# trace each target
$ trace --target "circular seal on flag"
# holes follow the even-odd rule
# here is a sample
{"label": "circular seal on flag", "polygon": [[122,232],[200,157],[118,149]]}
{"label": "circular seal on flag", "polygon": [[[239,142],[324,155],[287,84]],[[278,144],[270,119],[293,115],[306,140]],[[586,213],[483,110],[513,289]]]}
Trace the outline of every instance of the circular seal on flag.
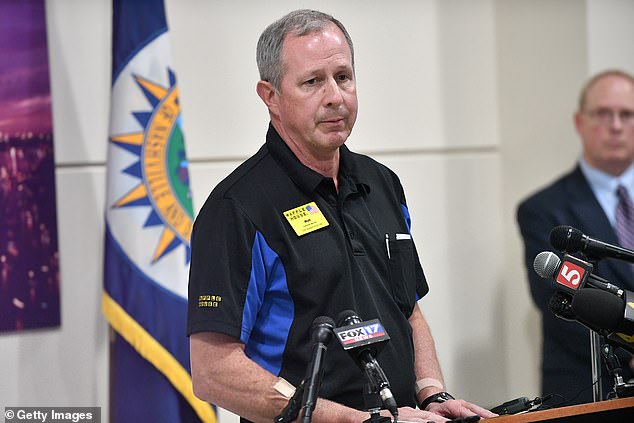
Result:
{"label": "circular seal on flag", "polygon": [[[153,50],[169,49],[164,36],[160,36],[137,54],[124,68],[113,85],[113,102],[111,106],[111,130],[108,157],[108,169],[107,220],[111,233],[121,247],[136,265],[152,278],[172,289],[182,290],[182,275],[177,276],[178,284],[174,279],[173,271],[165,271],[173,266],[173,261],[179,261],[179,273],[185,272],[189,259],[189,243],[193,222],[193,211],[178,96],[178,89],[175,76],[168,63],[157,67],[155,57],[171,57],[170,53],[160,54]],[[184,255],[169,254],[180,246],[184,247]]]}

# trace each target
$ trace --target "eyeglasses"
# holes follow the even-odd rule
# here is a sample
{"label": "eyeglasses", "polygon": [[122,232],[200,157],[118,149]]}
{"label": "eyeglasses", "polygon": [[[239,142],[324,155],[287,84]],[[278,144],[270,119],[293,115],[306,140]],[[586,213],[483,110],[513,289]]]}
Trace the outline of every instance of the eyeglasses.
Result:
{"label": "eyeglasses", "polygon": [[617,116],[623,126],[634,127],[634,110],[629,110],[625,109],[619,110],[614,110],[607,108],[597,108],[599,109],[588,110],[584,112],[592,118],[593,118],[603,126],[612,126],[614,120]]}

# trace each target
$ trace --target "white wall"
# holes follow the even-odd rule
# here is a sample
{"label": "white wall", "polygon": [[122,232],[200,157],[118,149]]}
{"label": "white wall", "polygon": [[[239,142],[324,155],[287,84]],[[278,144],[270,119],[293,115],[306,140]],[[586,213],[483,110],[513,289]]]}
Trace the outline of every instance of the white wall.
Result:
{"label": "white wall", "polygon": [[[413,231],[431,287],[431,294],[419,303],[431,324],[449,391],[488,407],[517,396],[537,396],[539,321],[529,299],[514,214],[517,201],[571,165],[580,149],[572,128],[572,113],[580,85],[589,74],[604,67],[623,67],[634,72],[630,46],[634,45],[633,2],[626,0],[533,0],[426,0],[274,1],[165,0],[180,88],[195,207],[199,208],[214,185],[263,143],[268,117],[256,93],[255,42],[266,25],[296,7],[314,7],[333,14],[347,26],[355,43],[360,111],[357,125],[349,141],[351,148],[371,155],[394,169],[402,178],[413,219]],[[60,329],[0,335],[1,405],[100,406],[107,417],[107,328],[99,308],[102,266],[104,177],[110,82],[110,2],[106,0],[47,0],[47,17],[53,98],[62,284],[62,325]]]}
{"label": "white wall", "polygon": [[574,0],[553,2],[543,0],[532,2],[498,0],[496,11],[500,105],[499,112],[501,140],[500,161],[503,176],[498,187],[503,192],[501,229],[503,234],[500,245],[507,247],[500,254],[499,272],[496,279],[506,305],[501,315],[505,322],[503,335],[506,347],[505,355],[509,398],[539,394],[540,338],[540,318],[530,296],[523,259],[523,251],[515,218],[516,206],[520,200],[572,165],[580,150],[574,131],[572,117],[579,90],[588,73],[586,62],[587,49],[586,44],[585,4]]}

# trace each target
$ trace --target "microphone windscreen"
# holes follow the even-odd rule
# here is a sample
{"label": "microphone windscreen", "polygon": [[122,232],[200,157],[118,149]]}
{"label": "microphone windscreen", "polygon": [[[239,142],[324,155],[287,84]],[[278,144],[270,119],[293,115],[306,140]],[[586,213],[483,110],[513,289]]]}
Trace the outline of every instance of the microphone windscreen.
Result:
{"label": "microphone windscreen", "polygon": [[344,310],[338,314],[337,318],[338,328],[343,326],[361,322],[361,320],[355,311],[351,310]]}
{"label": "microphone windscreen", "polygon": [[625,306],[625,302],[618,296],[608,292],[596,289],[582,289],[573,296],[572,304],[572,308],[578,319],[600,328],[610,330],[616,329],[624,318]]}
{"label": "microphone windscreen", "polygon": [[335,323],[333,319],[327,316],[317,316],[319,317],[315,318],[312,324],[312,328],[313,330],[317,327],[327,325],[325,326],[330,326],[334,328]]}
{"label": "microphone windscreen", "polygon": [[559,251],[572,252],[576,252],[582,249],[583,245],[582,239],[583,237],[583,233],[577,229],[566,225],[561,225],[552,229],[550,233],[550,239],[551,245]]}
{"label": "microphone windscreen", "polygon": [[551,297],[549,301],[548,306],[549,310],[556,316],[565,320],[572,321],[576,321],[576,316],[572,309],[572,300],[571,296],[567,294],[560,291],[556,291]]}
{"label": "microphone windscreen", "polygon": [[536,256],[534,260],[533,267],[536,273],[543,278],[552,278],[557,270],[561,262],[558,256],[554,253],[547,251],[543,251]]}
{"label": "microphone windscreen", "polygon": [[311,329],[312,337],[314,342],[319,342],[327,344],[332,336],[335,323],[333,319],[327,316],[319,316],[313,320]]}

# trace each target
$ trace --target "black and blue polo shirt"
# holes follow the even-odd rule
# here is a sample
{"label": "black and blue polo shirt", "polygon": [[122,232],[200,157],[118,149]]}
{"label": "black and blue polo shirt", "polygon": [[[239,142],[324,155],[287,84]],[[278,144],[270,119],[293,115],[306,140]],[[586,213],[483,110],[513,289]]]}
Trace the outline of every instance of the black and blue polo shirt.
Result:
{"label": "black and blue polo shirt", "polygon": [[[410,220],[402,187],[398,178],[391,170],[366,156],[354,153],[345,146],[340,148],[339,192],[332,181],[302,164],[270,125],[265,145],[215,187],[195,220],[191,242],[192,250],[189,285],[188,334],[207,331],[218,332],[237,338],[244,343],[246,355],[267,370],[297,386],[305,375],[312,353],[310,327],[316,316],[328,316],[336,320],[342,310],[355,310],[362,320],[379,319],[391,338],[377,358],[388,378],[399,406],[415,406],[414,352],[409,318],[417,300],[429,291],[410,232]],[[320,396],[359,409],[364,409],[362,391],[366,377],[333,337],[326,355]]]}

